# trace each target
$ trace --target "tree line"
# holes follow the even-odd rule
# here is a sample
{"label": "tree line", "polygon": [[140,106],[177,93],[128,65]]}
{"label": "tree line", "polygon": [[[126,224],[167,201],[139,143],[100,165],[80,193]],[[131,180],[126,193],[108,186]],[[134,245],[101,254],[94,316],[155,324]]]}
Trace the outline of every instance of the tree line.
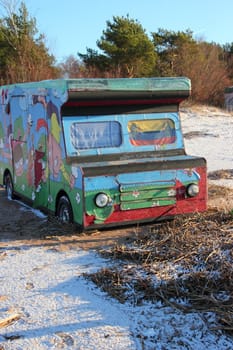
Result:
{"label": "tree line", "polygon": [[98,78],[127,77],[132,78],[145,77],[188,76],[192,82],[192,95],[191,100],[194,102],[222,106],[224,99],[224,88],[232,84],[233,76],[233,42],[222,45],[195,39],[191,30],[181,31],[170,31],[160,28],[149,36],[139,21],[126,16],[113,16],[112,20],[108,20],[100,38],[96,43],[97,49],[87,48],[85,53],[77,52],[77,56],[67,55],[63,62],[57,64],[54,56],[50,54],[46,44],[46,37],[38,32],[36,24],[36,19],[31,17],[24,2],[22,2],[17,10],[13,0],[0,0],[0,5],[5,14],[0,19],[0,72],[1,85],[19,82],[36,81],[63,77],[76,78]]}

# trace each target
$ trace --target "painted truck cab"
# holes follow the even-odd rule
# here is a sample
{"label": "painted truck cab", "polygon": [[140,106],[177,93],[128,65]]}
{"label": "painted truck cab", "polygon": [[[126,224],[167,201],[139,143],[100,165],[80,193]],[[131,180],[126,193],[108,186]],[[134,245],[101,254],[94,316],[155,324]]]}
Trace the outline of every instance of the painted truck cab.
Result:
{"label": "painted truck cab", "polygon": [[187,155],[185,151],[179,113],[179,104],[190,95],[191,85],[189,78],[100,79],[60,79],[6,86],[1,88],[0,147],[0,166],[1,184],[5,185],[9,196],[17,195],[30,202],[33,206],[55,214],[63,221],[75,222],[84,229],[121,225],[159,220],[177,215],[206,210],[206,162],[204,158]]}

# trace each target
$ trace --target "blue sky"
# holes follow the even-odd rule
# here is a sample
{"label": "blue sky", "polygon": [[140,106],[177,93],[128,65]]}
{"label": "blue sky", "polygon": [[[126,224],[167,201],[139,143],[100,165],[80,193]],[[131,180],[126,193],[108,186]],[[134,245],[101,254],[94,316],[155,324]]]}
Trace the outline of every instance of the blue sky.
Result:
{"label": "blue sky", "polygon": [[124,0],[24,0],[30,15],[36,18],[37,23],[37,27],[40,33],[44,33],[47,39],[47,46],[52,54],[56,57],[58,62],[72,54],[76,56],[77,52],[85,53],[87,46],[96,50],[96,41],[101,38],[102,33],[106,28],[106,21],[112,21],[113,16],[125,16],[128,14],[130,18],[138,20],[149,36],[151,32],[155,32],[160,28],[176,31],[184,31],[188,29],[192,30],[196,39],[200,38],[207,41],[224,44],[233,42],[233,0]]}

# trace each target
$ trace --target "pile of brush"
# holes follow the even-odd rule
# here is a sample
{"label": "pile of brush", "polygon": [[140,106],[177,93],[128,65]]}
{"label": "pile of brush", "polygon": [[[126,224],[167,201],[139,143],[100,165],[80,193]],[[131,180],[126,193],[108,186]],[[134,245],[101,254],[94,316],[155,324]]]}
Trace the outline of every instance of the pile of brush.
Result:
{"label": "pile of brush", "polygon": [[107,250],[102,250],[102,254],[111,260],[111,265],[93,274],[86,275],[104,291],[121,302],[131,302],[137,305],[141,304],[145,299],[154,303],[159,302],[178,308],[185,312],[215,312],[218,322],[218,328],[233,332],[233,218],[232,213],[227,213],[216,210],[208,210],[205,214],[196,214],[189,218],[179,217],[170,222],[147,226],[136,235],[134,239],[124,245],[119,245]]}

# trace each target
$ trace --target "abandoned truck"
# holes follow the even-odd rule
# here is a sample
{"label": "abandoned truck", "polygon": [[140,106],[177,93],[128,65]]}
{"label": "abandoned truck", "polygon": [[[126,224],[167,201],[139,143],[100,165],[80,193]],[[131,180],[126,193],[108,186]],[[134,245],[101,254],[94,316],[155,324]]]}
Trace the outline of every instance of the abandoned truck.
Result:
{"label": "abandoned truck", "polygon": [[189,155],[185,152],[179,113],[179,104],[190,95],[191,86],[190,79],[183,77],[173,78],[61,79],[11,85],[1,87],[0,134],[0,184],[4,186],[9,197],[17,196],[29,202],[35,208],[54,214],[63,222],[74,222],[84,229],[138,223],[173,217],[174,215],[205,211],[207,198],[206,163],[204,158]]}

